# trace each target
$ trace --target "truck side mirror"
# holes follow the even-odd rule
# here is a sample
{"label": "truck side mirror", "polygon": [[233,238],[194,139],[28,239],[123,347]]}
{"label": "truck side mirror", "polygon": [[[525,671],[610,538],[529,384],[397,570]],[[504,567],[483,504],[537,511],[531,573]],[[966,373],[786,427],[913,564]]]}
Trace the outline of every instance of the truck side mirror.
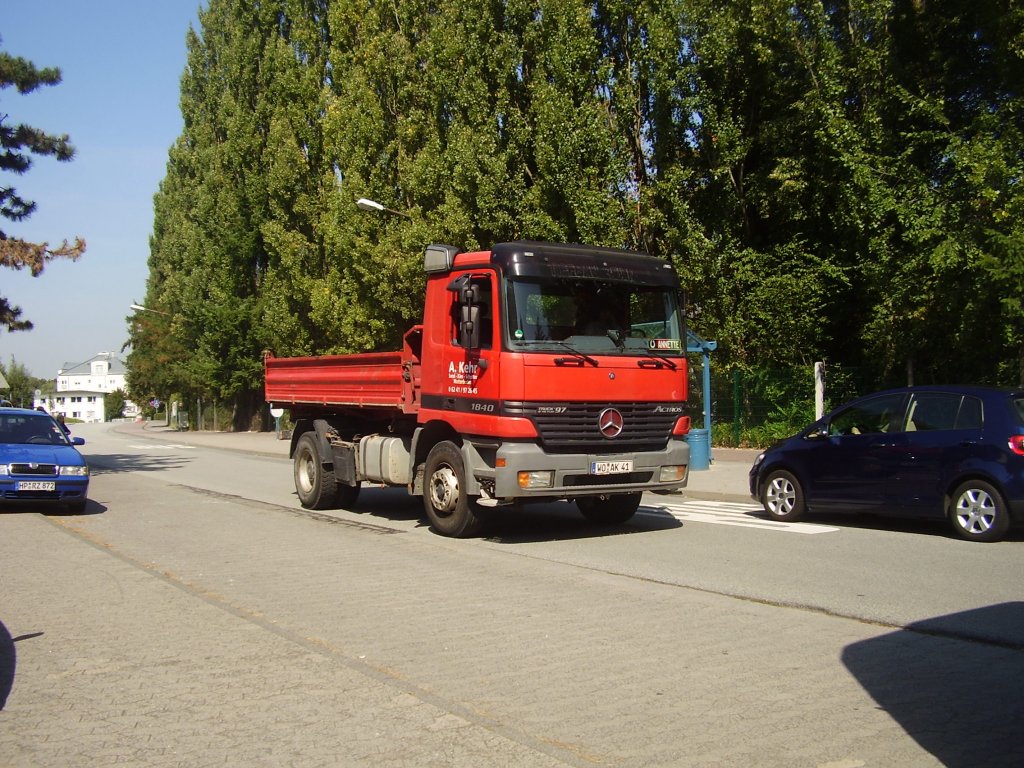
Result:
{"label": "truck side mirror", "polygon": [[478,349],[480,346],[480,306],[473,304],[464,304],[461,308],[461,320],[459,326],[459,341],[460,345],[467,349]]}

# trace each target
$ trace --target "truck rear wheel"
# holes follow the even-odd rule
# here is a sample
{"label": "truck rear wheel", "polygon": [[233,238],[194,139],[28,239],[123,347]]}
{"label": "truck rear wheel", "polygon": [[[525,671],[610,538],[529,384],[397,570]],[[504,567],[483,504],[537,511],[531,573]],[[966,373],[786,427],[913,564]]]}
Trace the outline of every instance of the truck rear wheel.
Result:
{"label": "truck rear wheel", "polygon": [[296,492],[303,507],[309,509],[329,509],[335,505],[338,494],[338,484],[333,471],[325,470],[320,452],[318,439],[315,432],[307,432],[300,437],[295,448],[293,467]]}
{"label": "truck rear wheel", "polygon": [[640,504],[642,493],[628,493],[606,496],[580,497],[576,499],[576,505],[585,518],[592,522],[611,525],[624,523],[633,517]]}
{"label": "truck rear wheel", "polygon": [[484,528],[478,505],[466,492],[465,468],[460,448],[450,441],[443,441],[434,446],[428,454],[425,467],[424,506],[431,525],[439,534],[459,538],[478,536]]}

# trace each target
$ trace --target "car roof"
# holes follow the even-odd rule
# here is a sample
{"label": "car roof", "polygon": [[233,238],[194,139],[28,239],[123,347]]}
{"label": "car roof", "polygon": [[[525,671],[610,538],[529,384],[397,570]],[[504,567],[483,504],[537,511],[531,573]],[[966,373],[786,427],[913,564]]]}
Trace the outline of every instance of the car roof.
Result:
{"label": "car roof", "polygon": [[889,389],[867,394],[861,397],[871,397],[876,395],[933,392],[955,393],[978,396],[978,397],[991,396],[1024,397],[1024,389],[1014,388],[1005,388],[977,385],[916,385],[906,387]]}

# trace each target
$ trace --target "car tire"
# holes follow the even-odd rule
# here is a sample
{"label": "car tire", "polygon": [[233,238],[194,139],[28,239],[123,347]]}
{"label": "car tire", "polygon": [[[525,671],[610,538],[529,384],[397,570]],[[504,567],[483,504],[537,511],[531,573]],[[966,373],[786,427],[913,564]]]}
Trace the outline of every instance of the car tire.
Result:
{"label": "car tire", "polygon": [[484,528],[483,513],[475,499],[466,493],[466,475],[461,449],[451,441],[443,441],[434,446],[428,454],[425,465],[423,497],[425,510],[432,527],[437,533],[454,538],[468,538],[480,535]]}
{"label": "car tire", "polygon": [[1010,520],[1005,503],[999,491],[989,483],[979,480],[972,480],[961,484],[955,491],[950,500],[949,517],[955,532],[963,539],[980,542],[994,542],[1004,538],[1009,528]]}
{"label": "car tire", "polygon": [[761,503],[769,517],[774,520],[789,522],[798,520],[804,517],[806,510],[805,498],[801,484],[793,474],[785,470],[774,470],[767,475],[763,481],[760,496]]}
{"label": "car tire", "polygon": [[625,523],[634,516],[641,502],[642,493],[629,493],[613,495],[606,497],[595,496],[575,498],[575,502],[582,515],[588,520],[594,523],[606,525],[616,525]]}

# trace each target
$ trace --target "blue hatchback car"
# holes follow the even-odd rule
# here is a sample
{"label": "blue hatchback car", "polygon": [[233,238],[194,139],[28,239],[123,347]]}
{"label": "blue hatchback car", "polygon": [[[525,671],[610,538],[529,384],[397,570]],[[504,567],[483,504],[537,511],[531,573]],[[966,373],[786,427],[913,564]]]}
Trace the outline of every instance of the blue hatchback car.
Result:
{"label": "blue hatchback car", "polygon": [[773,520],[797,521],[807,513],[844,511],[879,513],[898,516],[947,518],[956,534],[968,540],[989,542],[1003,539],[1012,524],[1024,523],[1024,390],[965,387],[921,386],[875,393],[842,405],[801,432],[778,443],[757,457],[749,473],[750,491]]}
{"label": "blue hatchback car", "polygon": [[85,441],[81,437],[70,438],[62,426],[52,416],[40,411],[15,408],[0,408],[0,503],[39,503],[62,504],[74,513],[85,510],[89,481],[89,467],[75,446],[84,445]]}

